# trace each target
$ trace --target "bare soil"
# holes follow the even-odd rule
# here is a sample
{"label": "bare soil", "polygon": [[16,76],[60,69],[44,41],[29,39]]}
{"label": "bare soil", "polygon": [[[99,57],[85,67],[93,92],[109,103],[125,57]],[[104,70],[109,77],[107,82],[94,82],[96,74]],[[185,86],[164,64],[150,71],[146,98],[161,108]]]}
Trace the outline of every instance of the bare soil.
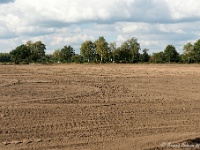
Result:
{"label": "bare soil", "polygon": [[[124,65],[120,64],[90,65],[86,64],[82,65],[69,64],[69,65],[0,65],[0,150],[78,150],[109,150],[172,149],[169,143],[183,143],[190,139],[194,139],[200,137],[200,65]],[[180,149],[182,148],[174,145],[174,149]],[[189,147],[181,149],[192,149]]]}

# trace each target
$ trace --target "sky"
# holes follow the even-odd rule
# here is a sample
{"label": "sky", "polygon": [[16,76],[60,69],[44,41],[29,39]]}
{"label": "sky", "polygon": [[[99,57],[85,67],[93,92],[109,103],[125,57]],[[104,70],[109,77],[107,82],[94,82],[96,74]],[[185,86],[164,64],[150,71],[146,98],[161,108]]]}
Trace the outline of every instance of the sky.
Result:
{"label": "sky", "polygon": [[108,43],[115,42],[119,46],[128,39],[133,37],[137,38],[141,46],[141,49],[148,48],[150,53],[163,51],[167,45],[174,45],[179,53],[183,53],[183,46],[189,42],[193,43],[200,38],[200,13],[199,9],[200,5],[200,0],[108,0],[29,0],[0,0],[0,52],[8,52],[25,43],[30,40],[33,42],[42,41],[47,47],[46,53],[51,54],[57,49],[60,49],[66,45],[70,45],[75,49],[76,53],[79,53],[81,44],[87,40],[95,41],[99,36],[104,36]]}

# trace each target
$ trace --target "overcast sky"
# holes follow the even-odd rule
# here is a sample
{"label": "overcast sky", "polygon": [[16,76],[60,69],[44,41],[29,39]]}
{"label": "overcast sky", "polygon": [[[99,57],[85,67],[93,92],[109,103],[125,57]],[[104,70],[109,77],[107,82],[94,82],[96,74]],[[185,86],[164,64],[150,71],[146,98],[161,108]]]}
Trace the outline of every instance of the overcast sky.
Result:
{"label": "overcast sky", "polygon": [[72,45],[78,54],[80,46],[84,41],[89,40],[95,41],[100,36],[104,36],[107,41],[110,42],[116,41],[118,45],[132,37],[136,37],[141,45],[141,48],[149,48],[151,53],[161,51],[169,44],[176,46],[178,52],[182,53],[183,46],[188,42],[194,42],[200,38],[200,0],[0,0],[0,52],[8,52],[29,40],[34,42],[40,40],[47,46],[47,53],[53,53],[55,49],[61,48],[66,45]]}

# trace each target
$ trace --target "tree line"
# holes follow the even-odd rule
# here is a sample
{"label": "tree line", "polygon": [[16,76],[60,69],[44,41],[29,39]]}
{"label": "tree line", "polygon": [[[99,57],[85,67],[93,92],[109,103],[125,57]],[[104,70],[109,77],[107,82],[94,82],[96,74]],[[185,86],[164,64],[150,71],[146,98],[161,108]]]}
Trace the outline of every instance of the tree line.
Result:
{"label": "tree line", "polygon": [[131,38],[127,40],[118,47],[115,42],[108,43],[105,38],[101,36],[94,42],[90,40],[83,42],[80,47],[80,54],[76,54],[74,49],[71,45],[67,45],[60,49],[55,50],[52,54],[45,54],[46,45],[40,41],[36,41],[34,44],[32,41],[25,42],[27,43],[16,47],[16,48],[8,53],[0,53],[0,62],[5,63],[25,64],[34,63],[72,63],[70,62],[79,63],[86,63],[84,62],[91,63],[126,63],[200,63],[200,39],[193,44],[188,42],[183,48],[183,53],[179,54],[176,49],[174,45],[167,45],[165,49],[162,51],[150,54],[148,53],[150,49],[144,48],[146,49],[141,50],[140,44],[136,38]]}

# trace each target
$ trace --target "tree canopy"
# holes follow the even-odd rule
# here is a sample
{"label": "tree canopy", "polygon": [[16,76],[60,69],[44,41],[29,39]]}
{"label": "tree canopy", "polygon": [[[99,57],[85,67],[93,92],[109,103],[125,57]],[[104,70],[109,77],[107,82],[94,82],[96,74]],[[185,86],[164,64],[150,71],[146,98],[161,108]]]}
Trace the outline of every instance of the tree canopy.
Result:
{"label": "tree canopy", "polygon": [[27,48],[28,46],[31,51],[31,61],[36,62],[40,62],[41,60],[45,55],[46,45],[45,45],[40,41],[36,41],[34,44],[32,41],[28,41],[26,44]]}
{"label": "tree canopy", "polygon": [[168,63],[173,62],[178,62],[179,60],[179,54],[176,50],[176,49],[173,45],[169,45],[165,48],[164,53],[164,55],[166,62],[170,62]]}
{"label": "tree canopy", "polygon": [[64,46],[61,50],[60,53],[60,57],[61,61],[66,62],[71,62],[72,61],[72,57],[75,53],[74,48],[73,50],[73,46],[72,48],[69,44],[68,46]]}
{"label": "tree canopy", "polygon": [[140,54],[141,49],[140,44],[137,39],[133,37],[125,41],[118,47],[116,42],[108,43],[104,37],[100,36],[96,41],[87,40],[81,44],[80,49],[80,54],[75,54],[75,50],[71,45],[67,45],[60,49],[56,49],[52,54],[45,54],[46,45],[40,41],[33,42],[29,41],[17,47],[9,53],[0,53],[0,62],[13,62],[17,64],[20,63],[59,63],[57,62],[64,63],[68,63],[72,62],[79,63],[87,62],[89,63],[91,62],[100,63],[98,62],[105,63],[113,62],[118,63],[144,63],[148,62],[155,63],[200,63],[200,39],[193,44],[189,42],[183,46],[183,53],[179,54],[175,46],[171,45],[167,45],[162,51],[155,52],[151,54],[148,54],[149,50],[148,48],[144,48]]}
{"label": "tree canopy", "polygon": [[86,42],[82,43],[80,50],[81,55],[82,55],[87,62],[90,62],[91,60],[95,61],[94,60],[96,53],[95,47],[95,43],[93,43],[93,42],[89,40],[90,41],[84,41]]}
{"label": "tree canopy", "polygon": [[102,36],[98,38],[95,42],[96,51],[97,53],[100,57],[100,61],[102,62],[108,58],[108,50],[109,52],[108,44],[104,37]]}
{"label": "tree canopy", "polygon": [[29,46],[22,44],[24,45],[19,46],[15,49],[10,52],[11,56],[11,60],[16,64],[21,63],[19,62],[25,63],[29,63],[31,60],[31,51],[30,47],[27,47]]}

